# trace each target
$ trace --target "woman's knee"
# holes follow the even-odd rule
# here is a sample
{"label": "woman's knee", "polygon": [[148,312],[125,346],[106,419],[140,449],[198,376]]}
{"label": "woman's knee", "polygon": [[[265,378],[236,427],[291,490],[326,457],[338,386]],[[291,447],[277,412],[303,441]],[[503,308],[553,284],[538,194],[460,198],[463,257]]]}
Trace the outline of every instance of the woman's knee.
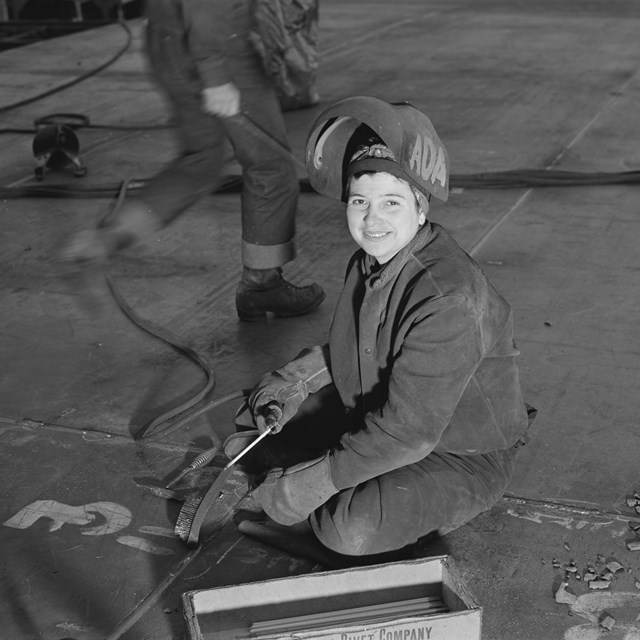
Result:
{"label": "woman's knee", "polygon": [[375,542],[376,532],[371,527],[349,521],[337,520],[327,513],[326,509],[322,507],[313,514],[310,519],[311,526],[318,540],[327,548],[342,555],[353,556],[371,555],[382,551]]}
{"label": "woman's knee", "polygon": [[392,508],[377,479],[373,479],[357,487],[343,490],[312,514],[310,522],[315,535],[324,546],[340,554],[352,556],[360,556],[378,554],[396,550],[415,542],[417,538],[415,523],[408,523],[410,508],[401,513]]}

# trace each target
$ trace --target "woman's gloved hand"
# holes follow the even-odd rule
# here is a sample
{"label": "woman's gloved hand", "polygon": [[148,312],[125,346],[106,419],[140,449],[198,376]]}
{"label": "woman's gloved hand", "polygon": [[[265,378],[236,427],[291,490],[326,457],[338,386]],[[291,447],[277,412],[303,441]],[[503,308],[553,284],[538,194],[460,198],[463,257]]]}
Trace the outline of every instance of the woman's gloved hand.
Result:
{"label": "woman's gloved hand", "polygon": [[331,383],[332,379],[328,364],[328,347],[315,346],[304,350],[293,360],[277,370],[266,374],[261,377],[247,400],[256,425],[262,434],[268,427],[265,420],[269,410],[269,405],[275,404],[279,406],[282,411],[278,426],[271,432],[276,433],[290,420],[295,416],[300,406],[310,393],[314,393],[323,387]]}
{"label": "woman's gloved hand", "polygon": [[291,382],[287,380],[278,371],[263,375],[249,397],[248,402],[258,430],[262,433],[271,426],[267,420],[272,405],[277,405],[281,412],[277,426],[272,429],[272,433],[277,433],[289,420],[295,416],[300,406],[308,396],[307,385],[302,381]]}
{"label": "woman's gloved hand", "polygon": [[262,483],[253,491],[253,495],[258,501],[267,515],[276,522],[283,525],[291,525],[304,521],[319,507],[325,503],[338,492],[331,479],[329,459],[329,452],[320,457],[291,467],[286,470],[279,468],[269,472]]}

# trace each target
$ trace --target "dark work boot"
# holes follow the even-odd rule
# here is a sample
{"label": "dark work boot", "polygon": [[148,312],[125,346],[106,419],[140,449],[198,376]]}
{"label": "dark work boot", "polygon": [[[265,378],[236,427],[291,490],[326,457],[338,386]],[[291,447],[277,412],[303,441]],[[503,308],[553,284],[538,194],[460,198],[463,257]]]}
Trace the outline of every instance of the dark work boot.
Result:
{"label": "dark work boot", "polygon": [[236,295],[236,307],[239,318],[246,321],[261,321],[266,320],[267,312],[283,317],[301,316],[317,308],[325,298],[325,294],[322,288],[316,283],[310,285],[299,287],[290,283],[283,278],[281,268],[271,269],[252,269],[244,266],[242,278],[237,288]]}

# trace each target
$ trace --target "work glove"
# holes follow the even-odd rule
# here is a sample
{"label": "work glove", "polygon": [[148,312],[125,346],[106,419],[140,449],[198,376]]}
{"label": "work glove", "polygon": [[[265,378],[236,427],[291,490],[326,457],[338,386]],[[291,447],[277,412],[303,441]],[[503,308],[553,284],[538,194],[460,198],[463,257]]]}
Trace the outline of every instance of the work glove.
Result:
{"label": "work glove", "polygon": [[262,483],[253,491],[253,495],[258,501],[267,515],[276,522],[283,525],[291,525],[304,521],[319,507],[325,503],[338,492],[331,479],[329,452],[321,457],[295,465],[285,470],[278,468],[269,472]]}
{"label": "work glove", "polygon": [[295,416],[300,406],[310,393],[314,393],[332,381],[328,363],[328,352],[320,346],[305,350],[296,358],[283,367],[275,371],[268,373],[261,377],[248,399],[248,403],[258,430],[262,433],[271,426],[266,421],[276,407],[281,414],[276,425],[270,433],[277,433],[289,420]]}

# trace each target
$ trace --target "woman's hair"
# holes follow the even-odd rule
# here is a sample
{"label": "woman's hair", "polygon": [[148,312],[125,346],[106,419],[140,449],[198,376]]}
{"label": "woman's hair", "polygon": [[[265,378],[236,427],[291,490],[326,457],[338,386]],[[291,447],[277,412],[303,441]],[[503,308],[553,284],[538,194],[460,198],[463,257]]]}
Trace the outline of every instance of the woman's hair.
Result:
{"label": "woman's hair", "polygon": [[[351,178],[367,174],[374,174],[380,172],[385,172],[389,173],[410,187],[415,197],[419,211],[426,215],[429,209],[430,194],[426,194],[417,188],[402,176],[406,175],[401,169],[393,152],[379,136],[367,125],[361,124],[350,140],[346,150],[347,156],[345,196],[347,196]],[[357,168],[359,163],[365,164],[367,160],[380,160],[379,166],[374,168],[365,166],[361,169]]]}
{"label": "woman's hair", "polygon": [[[401,177],[394,176],[396,179],[409,186],[415,198],[419,212],[426,214],[428,213],[429,207],[430,195],[426,195]],[[380,171],[368,169],[354,172],[350,174],[347,186],[347,196],[351,179],[357,179],[364,175],[374,175]]]}

